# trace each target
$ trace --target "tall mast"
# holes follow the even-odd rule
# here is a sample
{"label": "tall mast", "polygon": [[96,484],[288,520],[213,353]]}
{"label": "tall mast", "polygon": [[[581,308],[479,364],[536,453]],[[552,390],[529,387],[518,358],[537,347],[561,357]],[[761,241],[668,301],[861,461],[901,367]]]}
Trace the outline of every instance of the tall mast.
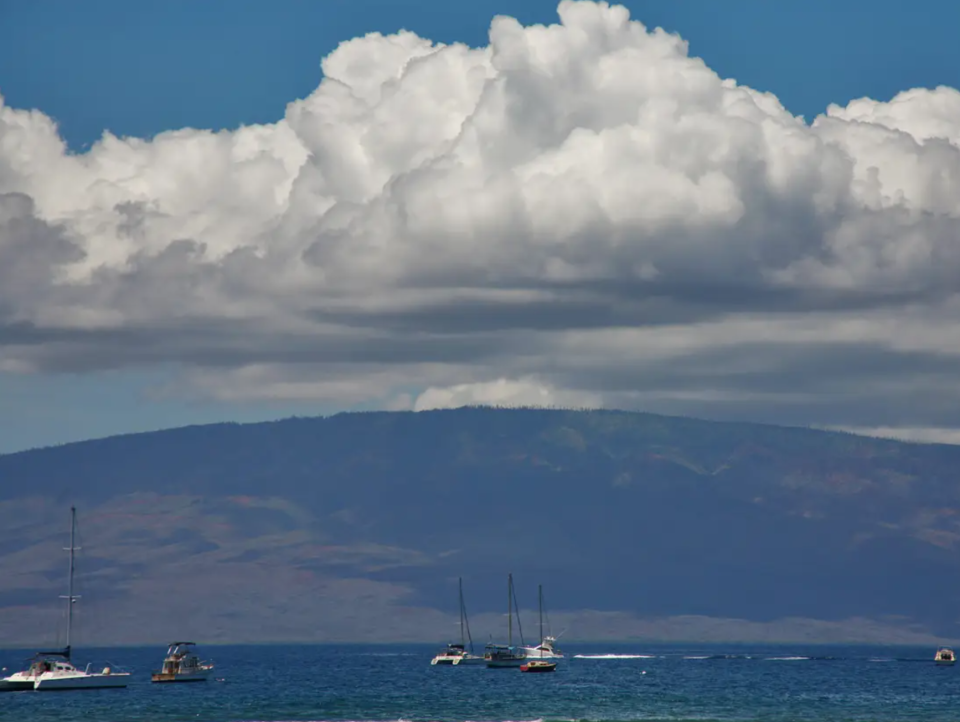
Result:
{"label": "tall mast", "polygon": [[69,571],[68,594],[66,597],[60,596],[67,600],[67,622],[65,655],[68,661],[71,655],[71,645],[73,614],[73,607],[75,600],[79,598],[74,592],[75,551],[78,549],[75,544],[76,520],[76,509],[73,505],[71,508],[71,524],[70,547],[64,550],[69,551]]}
{"label": "tall mast", "polygon": [[540,634],[540,643],[539,647],[540,651],[540,656],[542,659],[543,653],[543,612],[542,589],[542,583],[538,587],[539,620]]}
{"label": "tall mast", "polygon": [[513,599],[512,588],[513,584],[512,579],[512,572],[508,576],[508,645],[512,647],[512,609]]}
{"label": "tall mast", "polygon": [[469,643],[469,647],[472,654],[473,651],[473,646],[472,635],[470,631],[468,616],[462,590],[462,577],[459,582],[460,586],[460,597],[462,620],[462,626],[466,633],[466,639]]}
{"label": "tall mast", "polygon": [[459,589],[460,625],[461,637],[461,644],[465,646],[466,643],[464,625],[464,605],[462,585],[462,577],[458,579]]}

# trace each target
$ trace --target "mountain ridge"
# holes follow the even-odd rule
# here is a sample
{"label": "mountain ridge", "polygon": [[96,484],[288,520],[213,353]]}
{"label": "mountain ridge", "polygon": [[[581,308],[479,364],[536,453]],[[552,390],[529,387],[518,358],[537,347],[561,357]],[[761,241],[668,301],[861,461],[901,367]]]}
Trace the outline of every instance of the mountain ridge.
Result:
{"label": "mountain ridge", "polygon": [[160,633],[185,624],[155,603],[156,594],[197,594],[199,631],[214,639],[255,642],[259,633],[279,642],[333,635],[338,642],[390,637],[409,642],[451,627],[451,579],[470,578],[477,623],[495,627],[507,571],[544,583],[559,615],[581,620],[574,638],[616,634],[676,639],[678,619],[703,642],[719,632],[771,639],[788,632],[805,640],[885,641],[960,637],[952,611],[960,600],[955,550],[960,544],[960,489],[954,480],[960,447],[871,438],[845,432],[615,411],[467,407],[427,412],[357,412],[244,424],[227,422],[121,435],[0,455],[0,632],[11,638],[42,634],[53,607],[24,605],[56,590],[63,571],[58,552],[62,510],[76,501],[92,537],[82,568],[98,605],[123,624],[95,628],[119,642],[143,633],[142,616]]}

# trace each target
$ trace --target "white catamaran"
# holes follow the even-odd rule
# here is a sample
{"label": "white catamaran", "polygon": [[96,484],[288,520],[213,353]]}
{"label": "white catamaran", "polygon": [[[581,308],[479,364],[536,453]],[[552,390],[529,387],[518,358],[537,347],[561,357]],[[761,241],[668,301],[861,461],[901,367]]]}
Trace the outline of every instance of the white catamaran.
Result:
{"label": "white catamaran", "polygon": [[[460,634],[461,640],[459,644],[451,643],[431,660],[431,665],[481,665],[486,663],[484,658],[473,654],[473,644],[463,594],[462,578],[458,579],[459,589],[460,623]],[[466,650],[469,641],[469,652]]]}
{"label": "white catamaran", "polygon": [[70,560],[68,594],[62,598],[67,600],[67,620],[66,645],[63,650],[37,653],[29,668],[0,680],[0,689],[9,690],[71,690],[127,687],[129,673],[113,672],[109,667],[105,667],[102,672],[89,672],[90,664],[83,670],[76,668],[71,661],[71,638],[73,618],[73,606],[79,597],[74,594],[75,553],[78,549],[75,544],[76,530],[76,508],[71,506],[71,531],[69,553]]}
{"label": "white catamaran", "polygon": [[[497,668],[510,667],[520,667],[526,659],[526,655],[522,648],[513,646],[513,612],[516,605],[516,599],[513,586],[512,574],[508,574],[508,641],[507,645],[487,643],[484,657],[487,667]],[[522,646],[523,642],[522,628],[520,624],[519,611],[517,608],[517,618]]]}

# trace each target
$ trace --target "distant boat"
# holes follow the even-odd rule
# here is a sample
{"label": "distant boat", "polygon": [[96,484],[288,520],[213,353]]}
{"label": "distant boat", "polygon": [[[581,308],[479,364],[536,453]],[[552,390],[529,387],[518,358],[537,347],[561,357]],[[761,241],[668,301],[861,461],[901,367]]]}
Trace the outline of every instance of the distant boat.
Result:
{"label": "distant boat", "polygon": [[935,663],[938,665],[948,666],[954,664],[956,660],[955,654],[952,649],[945,647],[939,647],[935,656]]}
{"label": "distant boat", "polygon": [[556,670],[557,663],[544,658],[547,648],[551,655],[556,655],[551,644],[548,648],[545,643],[545,639],[543,635],[543,604],[542,585],[538,585],[539,617],[539,628],[541,643],[536,649],[536,657],[532,659],[531,648],[523,647],[529,660],[520,666],[521,672],[528,673],[537,673],[552,672]]}
{"label": "distant boat", "polygon": [[73,606],[79,597],[74,594],[75,552],[78,548],[75,543],[76,529],[76,508],[71,506],[71,531],[69,552],[70,557],[68,593],[64,598],[67,602],[67,620],[66,645],[63,650],[51,652],[39,652],[28,669],[0,680],[0,689],[9,690],[33,689],[38,691],[119,688],[126,687],[129,673],[123,672],[113,672],[110,667],[106,667],[99,673],[89,671],[90,664],[85,670],[80,670],[71,663],[71,639],[73,616]]}
{"label": "distant boat", "polygon": [[[460,632],[461,640],[459,644],[450,644],[431,660],[431,665],[476,665],[485,663],[484,658],[473,654],[473,644],[463,595],[462,578],[458,580],[459,590]],[[469,652],[467,652],[467,643],[469,639]]]}
{"label": "distant boat", "polygon": [[557,667],[557,663],[542,659],[534,659],[523,663],[520,667],[520,671],[524,673],[535,673],[554,672]]}
{"label": "distant boat", "polygon": [[207,680],[214,667],[212,663],[201,661],[194,649],[196,643],[190,642],[173,642],[169,646],[161,671],[152,673],[151,682],[157,683],[203,682]]}
{"label": "distant boat", "polygon": [[[484,657],[487,667],[495,668],[512,667],[520,667],[526,659],[526,655],[522,648],[513,646],[513,611],[516,606],[516,600],[513,585],[512,574],[508,574],[508,641],[507,645],[487,643]],[[520,627],[521,645],[523,644],[522,629]],[[519,612],[517,609],[519,628]]]}
{"label": "distant boat", "polygon": [[540,644],[535,647],[523,647],[523,650],[528,658],[532,658],[558,660],[562,660],[564,656],[562,652],[554,646],[558,638],[548,635],[544,637],[543,630],[543,601],[542,584],[538,588],[538,597],[540,621]]}

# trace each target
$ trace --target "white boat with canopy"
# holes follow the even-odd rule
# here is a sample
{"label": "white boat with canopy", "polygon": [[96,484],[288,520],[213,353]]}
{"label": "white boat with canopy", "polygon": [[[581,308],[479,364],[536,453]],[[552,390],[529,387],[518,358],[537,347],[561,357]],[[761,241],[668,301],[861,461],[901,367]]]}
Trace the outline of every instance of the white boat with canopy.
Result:
{"label": "white boat with canopy", "polygon": [[167,653],[160,671],[152,673],[151,678],[152,683],[165,683],[198,682],[207,681],[214,668],[213,663],[202,661],[195,651],[195,642],[174,642],[169,645]]}

